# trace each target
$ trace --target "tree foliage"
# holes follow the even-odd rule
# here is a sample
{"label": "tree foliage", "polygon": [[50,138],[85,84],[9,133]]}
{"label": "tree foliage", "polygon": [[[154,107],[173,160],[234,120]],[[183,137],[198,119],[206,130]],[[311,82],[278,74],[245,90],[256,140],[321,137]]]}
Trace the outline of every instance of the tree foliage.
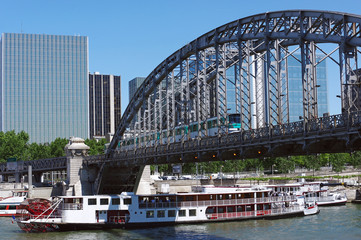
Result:
{"label": "tree foliage", "polygon": [[[22,131],[17,133],[13,130],[6,132],[0,132],[0,162],[6,162],[8,158],[15,158],[18,160],[23,160],[23,161],[40,159],[53,158],[65,156],[65,152],[64,149],[69,140],[65,138],[57,138],[50,143],[29,143],[29,136],[26,132]],[[104,146],[107,142],[104,138],[97,142],[95,139],[90,140],[88,139],[84,142],[90,147],[89,154],[91,155],[104,154]]]}

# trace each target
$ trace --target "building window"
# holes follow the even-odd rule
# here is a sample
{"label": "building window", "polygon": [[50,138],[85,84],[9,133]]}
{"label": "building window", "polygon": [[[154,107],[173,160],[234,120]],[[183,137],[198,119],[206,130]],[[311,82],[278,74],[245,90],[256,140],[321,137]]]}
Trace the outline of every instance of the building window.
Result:
{"label": "building window", "polygon": [[190,209],[189,212],[189,216],[196,216],[196,209]]}
{"label": "building window", "polygon": [[154,211],[146,211],[146,218],[154,218]]}
{"label": "building window", "polygon": [[112,198],[112,205],[120,205],[120,198]]}
{"label": "building window", "polygon": [[158,210],[157,213],[157,217],[160,218],[164,218],[165,216],[165,210]]}
{"label": "building window", "polygon": [[95,198],[92,198],[88,199],[88,205],[97,205],[97,199]]}
{"label": "building window", "polygon": [[176,216],[175,211],[176,210],[168,210],[168,217],[175,217]]}
{"label": "building window", "polygon": [[178,212],[179,217],[186,217],[186,210],[179,210],[179,214]]}
{"label": "building window", "polygon": [[100,205],[108,205],[109,203],[109,199],[107,198],[102,198],[104,199],[100,199]]}

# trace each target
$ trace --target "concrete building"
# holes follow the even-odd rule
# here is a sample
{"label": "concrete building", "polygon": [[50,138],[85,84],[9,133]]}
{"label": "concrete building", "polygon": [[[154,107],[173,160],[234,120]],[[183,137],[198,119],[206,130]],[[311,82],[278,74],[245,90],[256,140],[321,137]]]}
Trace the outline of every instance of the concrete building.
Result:
{"label": "concrete building", "polygon": [[89,102],[90,124],[90,138],[104,138],[107,134],[111,135],[115,133],[116,128],[119,124],[121,119],[121,77],[112,75],[105,75],[97,73],[89,74]]}
{"label": "concrete building", "polygon": [[84,36],[67,36],[36,34],[12,33],[2,33],[0,43],[0,127],[0,131],[7,131],[14,130],[18,132],[23,130],[29,134],[31,142],[45,143],[53,141],[56,137],[67,138],[74,136],[89,138],[88,77],[88,38]]}

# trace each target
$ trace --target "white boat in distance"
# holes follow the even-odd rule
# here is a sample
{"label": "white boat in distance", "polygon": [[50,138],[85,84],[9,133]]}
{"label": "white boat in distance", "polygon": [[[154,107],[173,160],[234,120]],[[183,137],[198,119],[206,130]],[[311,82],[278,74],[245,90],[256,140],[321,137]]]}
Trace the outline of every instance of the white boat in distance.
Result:
{"label": "white boat in distance", "polygon": [[273,193],[281,194],[286,193],[293,194],[297,196],[305,196],[307,201],[316,201],[319,206],[330,206],[345,205],[347,202],[347,198],[346,194],[343,194],[337,191],[333,192],[330,191],[328,186],[343,185],[341,184],[333,184],[325,182],[298,182],[296,183],[286,184],[268,185],[265,186],[272,189]]}
{"label": "white boat in distance", "polygon": [[28,192],[29,191],[25,191],[21,190],[22,191],[14,191],[12,192],[12,196],[3,198],[1,196],[0,199],[0,217],[16,216],[16,207],[22,202],[26,199]]}
{"label": "white boat in distance", "polygon": [[52,202],[41,199],[29,199],[20,205],[18,211],[19,215],[16,220],[20,228],[28,232],[43,232],[57,230],[64,230],[110,228],[153,227],[185,223],[194,223],[256,219],[269,219],[308,215],[313,212],[305,210],[305,203],[304,198],[299,198],[295,195],[271,196],[271,189],[263,187],[241,188],[229,187],[200,186],[194,187],[192,193],[137,195],[133,193],[124,193],[117,195],[73,196],[64,196],[55,198]]}

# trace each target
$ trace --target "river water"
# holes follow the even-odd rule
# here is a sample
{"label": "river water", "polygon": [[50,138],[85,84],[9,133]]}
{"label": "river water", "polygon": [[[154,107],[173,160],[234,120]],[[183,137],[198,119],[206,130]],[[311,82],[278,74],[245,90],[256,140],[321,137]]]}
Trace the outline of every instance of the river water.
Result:
{"label": "river water", "polygon": [[284,219],[272,220],[254,220],[220,223],[211,223],[187,225],[180,225],[168,227],[128,230],[110,230],[58,232],[44,233],[25,233],[20,230],[16,224],[11,222],[11,218],[0,218],[0,239],[25,239],[29,240],[42,239],[62,240],[103,239],[175,239],[183,240],[188,239],[219,239],[223,240],[234,239],[291,239],[339,239],[346,240],[361,239],[361,205],[352,204],[348,203],[346,206],[332,207],[322,207],[321,212],[317,215]]}

